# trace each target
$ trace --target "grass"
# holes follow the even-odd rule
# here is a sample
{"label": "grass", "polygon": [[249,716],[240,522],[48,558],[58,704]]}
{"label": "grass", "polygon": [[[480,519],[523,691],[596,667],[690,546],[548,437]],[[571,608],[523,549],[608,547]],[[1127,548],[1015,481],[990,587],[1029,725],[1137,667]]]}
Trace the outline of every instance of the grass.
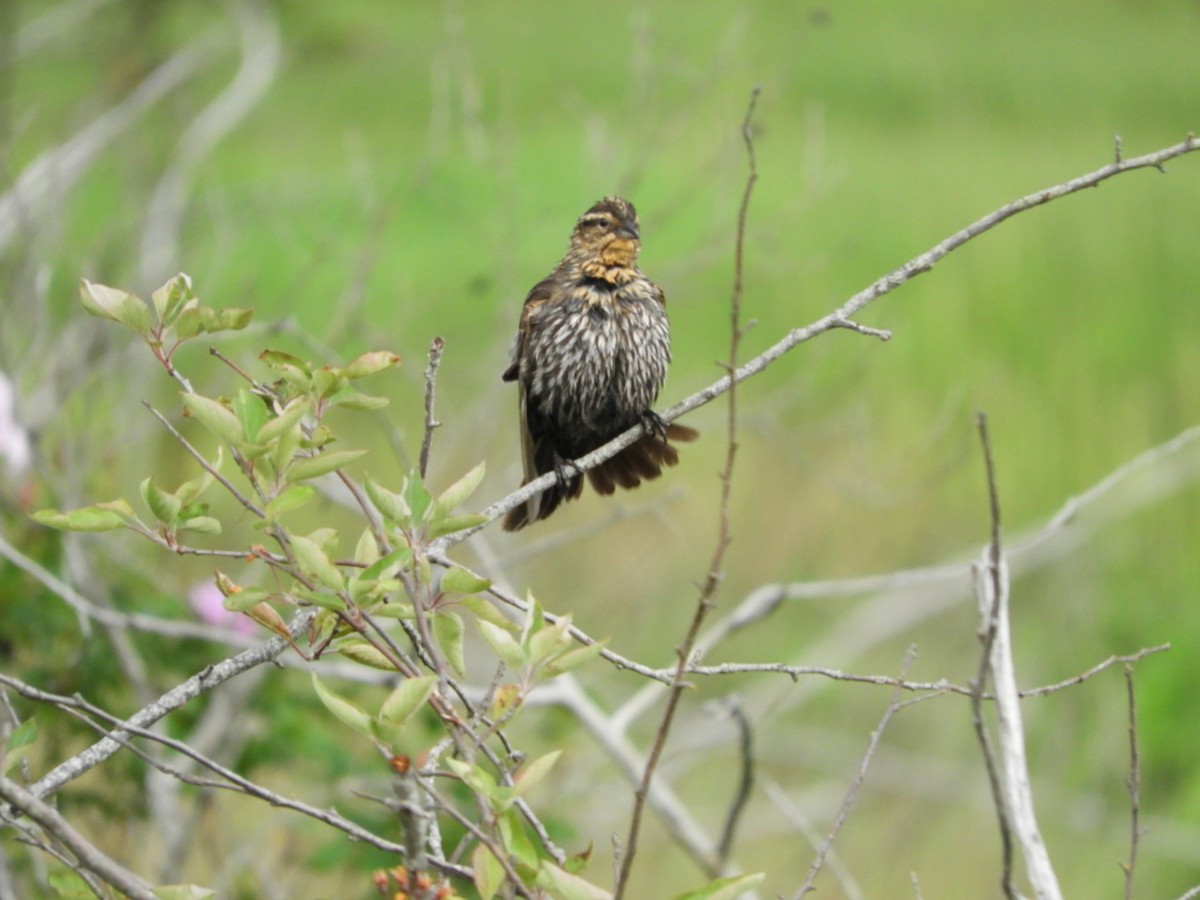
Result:
{"label": "grass", "polygon": [[[514,400],[498,381],[523,292],[557,260],[574,217],[596,197],[619,189],[639,203],[646,245],[642,262],[669,295],[676,357],[665,398],[669,403],[716,378],[724,346],[736,205],[746,164],[737,131],[752,83],[763,84],[756,136],[761,178],[751,211],[745,314],[758,320],[745,349],[764,347],[976,217],[1015,197],[1105,164],[1117,132],[1132,156],[1195,131],[1198,9],[1186,4],[1095,3],[1086,14],[1055,4],[810,6],[773,2],[665,4],[395,4],[279,4],[287,60],[267,98],[201,168],[184,225],[181,265],[216,305],[252,305],[266,324],[289,316],[348,356],[370,346],[399,350],[407,360],[387,420],[400,434],[400,450],[372,432],[373,474],[398,478],[419,441],[419,370],[431,335],[446,337],[436,478],[447,482],[483,455],[490,467],[483,495],[498,497],[517,481]],[[990,413],[1007,524],[1033,524],[1128,458],[1195,423],[1200,401],[1195,213],[1200,197],[1197,159],[1181,159],[1159,174],[1137,173],[1008,222],[867,311],[863,321],[895,331],[888,345],[838,332],[801,348],[743,391],[744,433],[725,605],[763,581],[846,576],[932,562],[977,545],[986,534],[984,488],[970,420],[978,408]],[[1200,735],[1187,709],[1196,644],[1194,548],[1200,535],[1194,487],[1115,525],[1053,572],[1017,584],[1018,666],[1053,681],[1112,654],[1170,639],[1175,650],[1140,667],[1146,795],[1160,816],[1195,820],[1200,781],[1187,756]],[[616,502],[636,503],[683,485],[684,498],[507,574],[631,655],[665,664],[682,628],[714,529],[722,411],[712,406],[693,416],[706,435],[664,485]],[[49,313],[60,328],[80,318],[72,287],[78,275],[135,288],[139,212],[181,129],[237,65],[231,38],[221,62],[112,147],[53,222],[37,222],[0,281],[6,323],[0,367],[23,374],[27,393],[68,362],[25,355],[16,311],[33,302],[31,266],[47,273]],[[174,46],[221,20],[219,7],[196,4],[114,4],[91,23],[16,63],[7,132],[8,173],[73,132]],[[938,871],[962,894],[994,889],[995,852],[948,861],[943,850],[966,819],[989,841],[986,815],[914,801],[887,780],[860,808],[843,850],[870,895],[903,893],[886,871],[918,870],[929,897]],[[1114,893],[1120,871],[1095,876],[1097,859],[1120,859],[1122,757],[1078,760],[1112,802],[1077,854],[1069,804],[1043,803],[1069,894]],[[965,605],[891,641],[868,662],[885,668],[915,641],[930,674],[973,669],[972,621]],[[744,638],[746,658],[794,658],[854,605],[828,603],[781,611],[778,626]],[[1078,748],[1117,740],[1123,689],[1115,676],[1079,697],[1043,701],[1045,722],[1080,704]],[[870,691],[836,687],[794,719],[761,713],[764,735],[849,717],[865,728],[885,700]],[[101,345],[92,417],[134,416],[144,387],[122,378],[121,349]],[[1147,896],[1177,895],[1195,882],[1200,861],[1172,862],[1146,837],[1138,884]],[[776,821],[752,855],[774,871],[767,891],[790,891],[795,835]],[[111,486],[132,497],[148,463],[103,426]],[[964,766],[977,762],[963,709],[929,714],[929,729]],[[844,784],[846,771],[807,764],[786,771],[786,746],[775,751],[785,784]],[[543,533],[602,519],[612,505],[590,498],[561,513]],[[674,888],[697,879],[689,866],[665,855],[660,877]],[[596,690],[612,698],[632,688],[625,676],[595,672]],[[486,537],[501,555],[527,538]],[[574,825],[602,845],[606,823]],[[244,353],[288,338],[256,336]],[[688,757],[700,782],[714,764]],[[868,660],[819,660],[856,670]],[[24,3],[26,21],[49,5]],[[915,733],[909,751],[931,753]]]}

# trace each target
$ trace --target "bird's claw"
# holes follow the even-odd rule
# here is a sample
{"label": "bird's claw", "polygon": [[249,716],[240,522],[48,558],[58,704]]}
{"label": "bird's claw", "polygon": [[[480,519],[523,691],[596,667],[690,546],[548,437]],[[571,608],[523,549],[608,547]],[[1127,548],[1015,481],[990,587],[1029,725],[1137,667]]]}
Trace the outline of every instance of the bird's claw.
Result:
{"label": "bird's claw", "polygon": [[642,414],[641,419],[642,424],[648,433],[656,437],[665,442],[667,438],[667,431],[668,423],[658,414],[652,410],[647,410]]}
{"label": "bird's claw", "polygon": [[554,467],[554,470],[559,488],[565,490],[569,488],[573,479],[582,476],[583,470],[572,460],[566,460],[556,459]]}

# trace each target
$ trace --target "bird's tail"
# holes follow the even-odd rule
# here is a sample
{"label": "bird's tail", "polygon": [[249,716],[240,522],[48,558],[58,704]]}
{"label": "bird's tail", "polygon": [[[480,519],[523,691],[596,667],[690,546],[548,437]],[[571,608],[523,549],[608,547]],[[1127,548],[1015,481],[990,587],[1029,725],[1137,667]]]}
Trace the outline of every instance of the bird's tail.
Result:
{"label": "bird's tail", "polygon": [[644,480],[651,480],[660,476],[664,466],[672,466],[678,463],[678,451],[667,441],[690,442],[695,440],[699,433],[694,429],[675,423],[667,423],[662,437],[655,435],[646,435],[616,455],[588,472],[588,479],[597,492],[604,495],[612,494],[618,486],[625,489],[637,488]]}
{"label": "bird's tail", "polygon": [[[675,465],[679,459],[677,450],[667,441],[688,442],[696,440],[699,434],[696,430],[676,423],[667,423],[661,435],[646,435],[608,460],[587,472],[588,479],[598,493],[605,495],[614,493],[617,486],[627,489],[637,488],[643,481],[660,477],[663,467]],[[534,466],[537,472],[524,478],[523,485],[545,472],[558,471],[559,479],[547,489],[507,513],[502,524],[504,531],[515,531],[551,515],[564,501],[578,498],[582,492],[583,478],[579,473],[571,474],[571,465],[557,459],[545,460],[535,453]]]}
{"label": "bird's tail", "polygon": [[[503,519],[502,526],[504,531],[517,531],[534,522],[547,517],[565,500],[576,499],[582,494],[583,479],[580,473],[563,477],[546,489],[508,512]],[[522,486],[529,483],[532,478],[527,477],[522,481]],[[552,467],[545,471],[555,471]]]}

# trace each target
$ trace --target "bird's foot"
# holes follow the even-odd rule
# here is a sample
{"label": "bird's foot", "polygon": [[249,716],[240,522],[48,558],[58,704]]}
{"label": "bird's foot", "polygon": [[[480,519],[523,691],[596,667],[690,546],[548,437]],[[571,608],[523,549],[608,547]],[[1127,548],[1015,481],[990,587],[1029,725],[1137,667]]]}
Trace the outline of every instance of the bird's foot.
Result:
{"label": "bird's foot", "polygon": [[565,491],[570,487],[572,480],[583,475],[583,470],[572,460],[555,459],[554,470],[559,488]]}
{"label": "bird's foot", "polygon": [[647,433],[656,437],[666,443],[667,438],[667,431],[668,425],[667,421],[658,414],[652,410],[647,410],[641,414],[641,422]]}

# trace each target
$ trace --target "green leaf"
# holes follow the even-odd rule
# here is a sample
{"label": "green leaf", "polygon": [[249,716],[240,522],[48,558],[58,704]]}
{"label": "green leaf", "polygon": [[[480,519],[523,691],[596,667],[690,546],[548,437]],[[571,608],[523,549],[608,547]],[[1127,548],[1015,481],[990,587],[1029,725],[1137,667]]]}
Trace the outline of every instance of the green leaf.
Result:
{"label": "green leaf", "polygon": [[317,675],[313,672],[312,679],[314,688],[320,700],[333,715],[359,733],[367,737],[372,737],[371,717],[360,707],[325,686]]}
{"label": "green leaf", "polygon": [[406,567],[412,558],[412,549],[409,545],[405,544],[374,562],[360,573],[359,577],[366,580],[376,580],[386,577],[399,568]]}
{"label": "green leaf", "polygon": [[243,387],[234,397],[232,402],[233,410],[241,423],[245,441],[251,443],[258,441],[260,430],[270,417],[268,409],[263,398]]}
{"label": "green leaf", "polygon": [[480,900],[492,900],[504,879],[504,871],[502,865],[484,844],[477,844],[472,854],[472,873],[474,885],[480,896]]}
{"label": "green leaf", "polygon": [[561,756],[563,751],[559,749],[546,754],[526,764],[516,776],[514,780],[514,795],[519,797],[542,781]]}
{"label": "green leaf", "polygon": [[530,870],[536,872],[539,867],[539,859],[537,850],[527,830],[524,820],[516,809],[509,808],[503,812],[498,821],[504,845],[521,865]]}
{"label": "green leaf", "polygon": [[407,678],[401,681],[385,700],[380,709],[379,716],[386,723],[399,727],[408,722],[426,703],[437,686],[437,676],[430,675],[421,677]]}
{"label": "green leaf", "polygon": [[264,602],[268,596],[267,591],[261,588],[255,587],[242,588],[234,584],[233,590],[225,594],[224,608],[231,612],[246,612]]}
{"label": "green leaf", "polygon": [[411,511],[402,496],[383,487],[366,475],[363,482],[365,490],[372,503],[383,517],[390,522],[396,523],[406,520],[409,516]]}
{"label": "green leaf", "polygon": [[[208,489],[214,481],[214,477],[209,470],[205,470],[201,475],[182,484],[174,491],[175,495],[185,507],[192,503]],[[219,470],[223,459],[223,447],[218,447],[217,459],[210,465],[213,471]]]}
{"label": "green leaf", "polygon": [[476,624],[481,635],[501,660],[514,672],[522,672],[528,666],[529,662],[526,652],[512,635],[507,631],[485,620],[478,620]]}
{"label": "green leaf", "polygon": [[31,515],[34,520],[49,527],[61,530],[87,532],[103,532],[126,526],[126,518],[119,513],[110,509],[104,509],[98,506],[88,506],[64,513],[52,509],[38,510]]}
{"label": "green leaf", "polygon": [[718,879],[697,890],[678,895],[674,900],[734,900],[761,884],[765,878],[765,873],[755,873]]}
{"label": "green leaf", "polygon": [[178,498],[154,485],[152,478],[148,477],[141,482],[140,489],[144,502],[158,521],[172,527],[178,518],[182,508],[182,504]]}
{"label": "green leaf", "polygon": [[485,474],[485,463],[481,462],[445,490],[436,500],[433,516],[435,519],[444,517],[450,514],[470,496],[481,482]]}
{"label": "green leaf", "polygon": [[539,868],[536,882],[538,886],[547,889],[556,900],[611,900],[612,894],[596,885],[568,872],[548,861],[542,860]]}
{"label": "green leaf", "polygon": [[195,393],[183,393],[182,402],[191,415],[223,442],[232,446],[237,446],[243,441],[243,427],[237,416],[223,404],[210,398]]}
{"label": "green leaf", "polygon": [[390,404],[388,398],[367,394],[349,387],[346,387],[327,399],[327,406],[338,406],[344,409],[359,411],[372,411],[384,408]]}
{"label": "green leaf", "polygon": [[8,734],[7,747],[10,752],[33,744],[36,740],[38,735],[37,716],[32,716]]}
{"label": "green leaf", "polygon": [[532,593],[528,593],[526,599],[527,605],[525,618],[522,626],[521,643],[527,646],[532,636],[544,629],[547,625],[542,608]]}
{"label": "green leaf", "polygon": [[266,602],[261,602],[247,610],[246,613],[251,619],[275,633],[290,640],[290,634],[287,625],[277,611]]}
{"label": "green leaf", "polygon": [[175,526],[177,531],[185,531],[208,535],[218,535],[222,533],[222,526],[219,520],[213,517],[202,515],[181,519]]}
{"label": "green leaf", "polygon": [[334,591],[340,591],[344,586],[344,578],[341,572],[332,562],[318,543],[308,537],[293,535],[290,540],[298,563],[302,571],[315,577],[324,585]]}
{"label": "green leaf", "polygon": [[302,421],[312,408],[311,400],[306,397],[296,397],[291,400],[278,415],[263,424],[257,433],[257,440],[263,443],[269,443],[279,438]]}
{"label": "green leaf", "polygon": [[276,371],[291,384],[302,389],[308,389],[312,382],[312,372],[311,367],[308,363],[293,355],[282,351],[268,349],[259,354],[259,359],[266,365]]}
{"label": "green leaf", "polygon": [[298,508],[309,502],[316,494],[316,490],[313,486],[305,484],[295,484],[288,487],[269,502],[265,509],[266,517],[273,521],[278,519],[282,514]]}
{"label": "green leaf", "polygon": [[401,363],[401,356],[388,351],[370,351],[362,355],[340,370],[341,377],[352,380],[370,375]]}
{"label": "green leaf", "polygon": [[401,583],[396,579],[364,579],[360,576],[353,576],[348,581],[348,589],[351,601],[360,606],[364,607],[369,612],[376,612],[376,601],[382,600],[390,594],[400,591]]}
{"label": "green leaf", "polygon": [[7,744],[7,751],[0,759],[0,775],[6,775],[15,769],[26,756],[30,747],[34,744],[38,736],[37,717],[31,717],[16,728],[9,734]]}
{"label": "green leaf", "polygon": [[405,502],[411,511],[411,518],[414,525],[424,523],[432,502],[431,496],[424,485],[418,471],[413,469],[406,478],[402,491]]}
{"label": "green leaf", "polygon": [[58,900],[95,900],[96,894],[82,877],[74,871],[66,869],[56,869],[47,876],[50,886]]}
{"label": "green leaf", "polygon": [[348,381],[339,374],[339,370],[329,366],[325,366],[313,372],[312,379],[313,390],[319,398],[326,401],[347,386]]}
{"label": "green leaf", "polygon": [[465,677],[464,628],[462,619],[454,613],[440,610],[432,616],[433,635],[444,656],[459,677]]}
{"label": "green leaf", "polygon": [[297,589],[297,595],[311,604],[326,610],[341,611],[347,608],[346,600],[339,594],[323,590],[312,590],[305,588]]}
{"label": "green leaf", "polygon": [[487,522],[487,517],[476,514],[449,516],[435,520],[428,530],[428,537],[434,538],[475,527]]}
{"label": "green leaf", "polygon": [[246,308],[227,308],[219,311],[217,315],[218,330],[241,330],[247,327],[253,319],[254,310]]}
{"label": "green leaf", "polygon": [[[410,621],[415,619],[415,611],[411,603],[393,598],[388,602],[372,610],[372,615],[379,618]],[[394,582],[398,590],[400,583]]]}
{"label": "green leaf", "polygon": [[531,665],[537,667],[542,667],[551,661],[564,655],[572,648],[573,640],[562,626],[568,623],[565,616],[552,628],[545,629],[539,632],[530,639],[527,645],[527,650]]}
{"label": "green leaf", "polygon": [[81,299],[86,310],[93,315],[115,321],[128,327],[144,337],[148,337],[151,332],[151,320],[149,308],[140,298],[127,292],[81,279],[80,290]]}
{"label": "green leaf", "polygon": [[159,321],[165,325],[170,325],[185,304],[196,299],[192,287],[190,277],[181,272],[152,293],[152,299]]}
{"label": "green leaf", "polygon": [[380,558],[380,551],[371,527],[365,527],[356,545],[354,556],[354,561],[365,566],[372,564]]}
{"label": "green leaf", "polygon": [[516,631],[516,624],[509,619],[491,602],[485,598],[474,595],[469,595],[461,598],[455,602],[470,610],[475,616],[503,629],[511,631]]}
{"label": "green leaf", "polygon": [[440,588],[443,593],[475,594],[485,590],[491,586],[492,582],[488,579],[479,577],[462,568],[451,568],[444,573],[441,580]]}
{"label": "green leaf", "polygon": [[493,776],[489,773],[472,764],[453,758],[448,758],[446,762],[451,771],[456,775],[476,793],[494,804],[500,800],[500,790]]}
{"label": "green leaf", "polygon": [[217,896],[217,891],[191,884],[182,884],[180,885],[168,885],[156,887],[151,891],[158,900],[207,900]]}
{"label": "green leaf", "polygon": [[289,466],[286,472],[286,476],[289,481],[301,481],[317,477],[328,473],[344,466],[366,454],[366,449],[351,450],[329,451],[310,457],[298,459]]}
{"label": "green leaf", "polygon": [[189,339],[201,333],[215,333],[228,330],[239,330],[247,326],[252,319],[253,311],[248,309],[230,309],[218,311],[208,306],[190,305],[179,314],[172,326],[173,333],[181,340]]}
{"label": "green leaf", "polygon": [[554,677],[585,665],[599,657],[608,641],[606,639],[592,644],[572,648],[548,660],[541,669],[542,674],[547,677]]}
{"label": "green leaf", "polygon": [[[303,431],[301,423],[296,423],[283,432],[276,443],[272,458],[276,473],[283,473],[292,462],[302,442],[303,436]],[[268,422],[264,429],[269,429],[272,423]]]}
{"label": "green leaf", "polygon": [[330,648],[344,657],[360,664],[383,671],[396,672],[396,666],[383,652],[359,635],[355,634],[335,640]]}

